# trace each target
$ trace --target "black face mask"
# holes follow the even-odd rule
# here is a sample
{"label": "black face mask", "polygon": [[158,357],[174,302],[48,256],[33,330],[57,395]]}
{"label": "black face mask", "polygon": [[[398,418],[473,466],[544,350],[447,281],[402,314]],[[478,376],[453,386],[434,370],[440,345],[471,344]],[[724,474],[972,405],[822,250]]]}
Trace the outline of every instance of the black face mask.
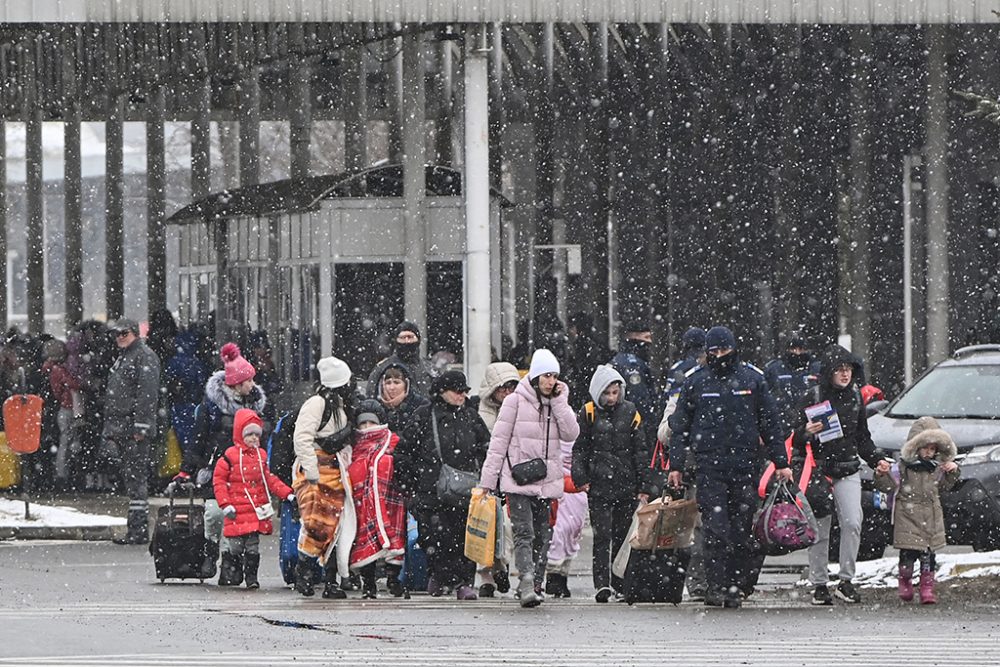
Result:
{"label": "black face mask", "polygon": [[798,354],[786,353],[785,359],[788,365],[794,369],[806,369],[811,361],[811,354],[807,353]]}
{"label": "black face mask", "polygon": [[397,342],[395,345],[396,353],[402,361],[411,362],[415,361],[419,358],[420,345],[419,340],[418,342],[408,343],[401,343]]}
{"label": "black face mask", "polygon": [[729,373],[735,368],[737,361],[737,354],[731,353],[724,356],[718,356],[710,354],[707,355],[707,364],[712,371],[718,375],[724,375]]}
{"label": "black face mask", "polygon": [[631,343],[632,352],[641,359],[648,362],[650,354],[650,343],[639,340],[632,340]]}

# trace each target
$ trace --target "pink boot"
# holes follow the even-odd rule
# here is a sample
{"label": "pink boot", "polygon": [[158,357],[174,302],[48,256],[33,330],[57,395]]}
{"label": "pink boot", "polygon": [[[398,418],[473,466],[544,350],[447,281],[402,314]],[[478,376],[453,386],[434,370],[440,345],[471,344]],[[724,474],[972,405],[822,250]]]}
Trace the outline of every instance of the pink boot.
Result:
{"label": "pink boot", "polygon": [[914,597],[914,591],[912,579],[913,573],[913,564],[906,566],[900,565],[898,577],[898,594],[900,599],[906,602],[912,601]]}
{"label": "pink boot", "polygon": [[934,590],[934,570],[922,570],[920,577],[919,595],[921,604],[936,604],[937,601]]}

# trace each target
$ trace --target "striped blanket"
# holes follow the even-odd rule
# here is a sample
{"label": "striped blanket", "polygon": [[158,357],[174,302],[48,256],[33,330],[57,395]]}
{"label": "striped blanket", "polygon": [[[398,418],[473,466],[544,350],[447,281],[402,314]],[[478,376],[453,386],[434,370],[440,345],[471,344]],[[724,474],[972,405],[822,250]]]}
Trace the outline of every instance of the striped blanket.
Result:
{"label": "striped blanket", "polygon": [[317,558],[324,567],[335,546],[344,546],[337,550],[338,570],[342,576],[347,576],[348,555],[357,529],[349,478],[344,482],[342,470],[351,455],[351,448],[345,448],[336,454],[327,454],[320,449],[316,450],[320,478],[318,484],[309,484],[300,465],[295,464],[293,486],[300,512],[302,529],[299,536],[298,547],[301,553]]}

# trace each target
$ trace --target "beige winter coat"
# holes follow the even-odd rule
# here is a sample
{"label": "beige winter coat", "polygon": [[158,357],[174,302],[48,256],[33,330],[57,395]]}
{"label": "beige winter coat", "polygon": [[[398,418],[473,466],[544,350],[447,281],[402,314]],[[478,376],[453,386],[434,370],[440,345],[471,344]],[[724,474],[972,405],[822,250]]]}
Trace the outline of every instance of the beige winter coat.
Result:
{"label": "beige winter coat", "polygon": [[522,378],[514,365],[506,362],[496,362],[488,365],[485,370],[484,377],[479,389],[479,402],[478,413],[488,428],[492,433],[500,408],[500,404],[492,398],[492,393],[502,385],[510,381],[518,381]]}
{"label": "beige winter coat", "polygon": [[941,549],[947,543],[944,518],[938,491],[950,489],[960,476],[960,469],[944,475],[940,470],[933,472],[911,469],[905,464],[917,461],[919,449],[932,443],[937,446],[936,459],[940,464],[955,459],[957,449],[951,437],[939,427],[937,421],[930,417],[922,417],[915,422],[910,431],[901,453],[901,460],[893,466],[890,474],[875,478],[876,486],[881,490],[895,493],[893,508],[894,537],[893,546],[898,549],[908,549],[920,551]]}

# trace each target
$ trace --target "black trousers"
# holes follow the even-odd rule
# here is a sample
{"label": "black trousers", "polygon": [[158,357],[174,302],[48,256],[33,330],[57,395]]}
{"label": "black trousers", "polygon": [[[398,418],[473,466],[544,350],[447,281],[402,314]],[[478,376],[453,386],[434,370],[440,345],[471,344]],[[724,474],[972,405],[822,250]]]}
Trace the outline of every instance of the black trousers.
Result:
{"label": "black trousers", "polygon": [[417,506],[410,509],[418,523],[418,539],[428,558],[428,575],[434,577],[439,584],[455,587],[474,584],[476,564],[464,556],[465,531],[468,509],[439,504]]}
{"label": "black trousers", "polygon": [[750,537],[754,512],[757,506],[757,492],[752,475],[710,476],[699,474],[697,481],[697,500],[701,514],[704,545],[704,563],[707,587],[710,592],[731,594],[744,587],[748,577],[748,571],[752,566],[750,555]]}
{"label": "black trousers", "polygon": [[622,591],[624,582],[621,578],[611,575],[611,564],[618,550],[626,539],[635,507],[636,501],[628,496],[619,498],[589,498],[589,514],[594,536],[592,573],[595,590],[610,586],[617,591]]}

